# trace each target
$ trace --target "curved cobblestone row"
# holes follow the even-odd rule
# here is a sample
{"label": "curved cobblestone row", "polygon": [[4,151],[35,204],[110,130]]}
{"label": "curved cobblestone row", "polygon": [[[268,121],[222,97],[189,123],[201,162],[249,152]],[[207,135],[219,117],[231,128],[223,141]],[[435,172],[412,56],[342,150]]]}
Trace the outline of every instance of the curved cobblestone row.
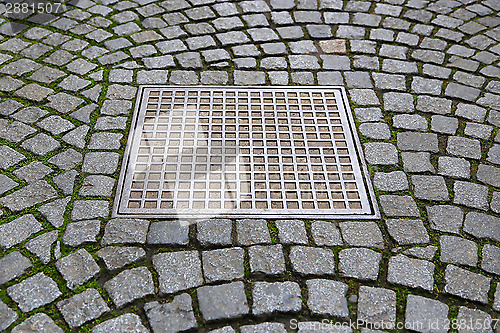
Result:
{"label": "curved cobblestone row", "polygon": [[[500,328],[484,328],[488,322],[498,320],[500,308],[500,146],[500,2],[493,0],[387,0],[381,1],[305,0],[233,1],[211,0],[72,0],[56,14],[26,13],[5,18],[6,4],[0,4],[0,186],[0,329],[15,332],[245,332],[374,332],[409,329],[420,332],[444,332],[447,321],[458,332],[500,332]],[[241,220],[213,219],[194,224],[157,220],[113,219],[109,216],[138,84],[283,85],[346,85],[382,214],[379,221]],[[367,328],[346,325],[357,320],[367,323]],[[325,321],[344,322],[345,327],[326,325]]]}

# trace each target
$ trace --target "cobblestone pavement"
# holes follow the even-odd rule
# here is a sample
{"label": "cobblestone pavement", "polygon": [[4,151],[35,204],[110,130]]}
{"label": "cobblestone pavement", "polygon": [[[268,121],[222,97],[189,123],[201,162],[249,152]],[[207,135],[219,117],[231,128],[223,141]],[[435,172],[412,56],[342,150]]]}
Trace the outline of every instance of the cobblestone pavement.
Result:
{"label": "cobblestone pavement", "polygon": [[[444,332],[448,320],[456,333],[456,322],[466,324],[458,332],[500,332],[483,326],[499,317],[500,305],[500,88],[500,2],[496,0],[386,0],[382,1],[302,0],[237,1],[205,0],[84,0],[72,1],[58,14],[19,14],[16,19],[0,19],[0,249],[0,329],[16,332],[86,331],[91,332],[286,332],[303,323],[298,332],[376,332],[365,328],[313,326],[325,319],[346,322],[360,320],[373,324],[406,325],[420,332]],[[383,216],[379,221],[209,220],[189,225],[158,220],[110,219],[110,211],[138,84],[289,85],[346,85]]]}

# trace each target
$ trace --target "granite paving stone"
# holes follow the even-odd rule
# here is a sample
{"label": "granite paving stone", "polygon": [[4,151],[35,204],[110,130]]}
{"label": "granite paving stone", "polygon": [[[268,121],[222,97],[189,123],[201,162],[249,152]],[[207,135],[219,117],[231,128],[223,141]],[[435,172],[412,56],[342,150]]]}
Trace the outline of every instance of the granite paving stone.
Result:
{"label": "granite paving stone", "polygon": [[118,246],[109,246],[101,249],[96,253],[99,258],[103,260],[105,265],[108,270],[114,270],[135,262],[144,258],[146,254],[145,250],[141,248],[136,247]]}
{"label": "granite paving stone", "polygon": [[23,321],[22,323],[16,326],[12,330],[12,332],[17,333],[28,332],[32,331],[37,332],[48,332],[61,333],[65,332],[54,322],[54,320],[44,313],[38,313]]}
{"label": "granite paving stone", "polygon": [[286,268],[285,265],[285,259],[283,253],[283,248],[281,244],[267,246],[257,245],[249,247],[248,250],[250,270],[254,274],[279,275],[284,273]]}
{"label": "granite paving stone", "polygon": [[343,222],[339,224],[342,234],[343,240],[348,244],[352,246],[365,247],[369,247],[384,248],[384,242],[382,233],[376,223],[370,222],[362,222],[352,221],[350,222]]}
{"label": "granite paving stone", "polygon": [[313,221],[311,225],[311,233],[315,244],[319,246],[336,246],[343,245],[343,241],[338,226],[333,223],[325,221]]}
{"label": "granite paving stone", "polygon": [[453,188],[454,194],[454,203],[457,204],[479,209],[486,210],[489,208],[488,199],[488,189],[486,186],[477,184],[470,182],[460,181],[456,181]]}
{"label": "granite paving stone", "polygon": [[411,196],[387,195],[383,195],[379,197],[379,198],[382,209],[387,216],[412,217],[420,217],[420,213],[417,206],[415,200]]}
{"label": "granite paving stone", "polygon": [[420,296],[409,294],[407,300],[406,306],[405,323],[418,332],[432,332],[445,331],[447,330],[449,306],[439,301]]}
{"label": "granite paving stone", "polygon": [[463,269],[453,265],[447,265],[445,273],[445,285],[444,292],[481,303],[488,303],[488,293],[490,289],[490,284],[491,278]]}
{"label": "granite paving stone", "polygon": [[22,275],[26,272],[32,267],[31,261],[20,253],[19,251],[15,251],[8,254],[4,257],[0,259],[0,266],[1,270],[0,277],[0,286]]}
{"label": "granite paving stone", "polygon": [[[192,298],[186,293],[175,296],[171,302],[167,303],[152,302],[145,304],[144,308],[150,324],[154,332],[177,332],[182,331],[196,327],[196,322],[192,306]],[[135,321],[141,328],[145,332],[149,332],[142,324],[138,315]]]}
{"label": "granite paving stone", "polygon": [[56,242],[58,235],[57,229],[37,236],[29,241],[25,244],[25,248],[30,252],[37,256],[43,264],[48,264],[51,260],[51,249],[52,245]]}
{"label": "granite paving stone", "polygon": [[379,273],[379,267],[382,256],[381,254],[370,249],[358,248],[352,248],[348,249],[344,249],[339,252],[339,271],[343,276],[350,277],[362,280],[377,280]]}
{"label": "granite paving stone", "polygon": [[78,327],[91,320],[98,318],[103,314],[110,310],[102,297],[96,289],[91,288],[86,290],[69,298],[61,301],[57,303],[57,307],[70,327],[74,328]]}
{"label": "granite paving stone", "polygon": [[121,307],[135,300],[154,293],[155,292],[155,288],[151,273],[145,266],[138,267],[123,271],[111,279],[104,283],[104,288],[110,296],[116,306]]}
{"label": "granite paving stone", "polygon": [[321,279],[307,280],[308,296],[307,306],[314,314],[325,314],[337,317],[345,318],[349,316],[349,312],[347,306],[346,294],[348,289],[347,285],[341,282]]}
{"label": "granite paving stone", "polygon": [[386,325],[390,328],[394,327],[396,320],[396,293],[391,290],[383,288],[378,288],[366,286],[362,286],[359,288],[358,307],[357,313],[358,315],[358,320],[364,323],[369,323],[373,324],[377,323]]}
{"label": "granite paving stone", "polygon": [[252,308],[252,312],[254,315],[267,314],[278,312],[296,312],[300,310],[302,306],[301,293],[300,287],[297,283],[289,281],[277,282],[272,283],[266,282],[257,282],[253,283],[252,296],[253,303]]}
{"label": "granite paving stone", "polygon": [[448,236],[444,235],[440,237],[440,242],[441,254],[440,259],[442,262],[451,263],[459,265],[465,265],[475,267],[478,261],[478,247],[476,243],[472,241],[458,237],[452,236]]}
{"label": "granite paving stone", "polygon": [[204,281],[202,274],[201,261],[197,251],[183,251],[181,252],[159,253],[153,257],[153,265],[156,271],[159,275],[159,288],[161,293],[167,294],[176,292],[180,290],[184,290],[202,285]]}
{"label": "granite paving stone", "polygon": [[108,332],[125,333],[129,332],[144,333],[149,333],[148,329],[142,324],[141,319],[138,315],[131,313],[126,313],[115,318],[107,320],[93,327],[92,333],[104,333]]}
{"label": "granite paving stone", "polygon": [[329,249],[317,248],[302,246],[293,246],[290,251],[290,259],[293,269],[300,274],[309,275],[331,275],[335,274],[335,264],[334,253]]}
{"label": "granite paving stone", "polygon": [[496,246],[488,244],[485,244],[482,250],[482,257],[481,268],[486,271],[495,274],[500,275],[500,248]]}
{"label": "granite paving stone", "polygon": [[17,303],[18,307],[24,312],[28,312],[32,310],[43,306],[52,302],[62,295],[62,294],[58,286],[54,280],[43,273],[39,273],[26,279],[20,283],[14,285],[7,288],[7,293],[12,300]]}
{"label": "granite paving stone", "polygon": [[249,309],[243,283],[240,281],[214,286],[204,286],[197,289],[197,293],[200,311],[204,319],[208,321],[222,319],[237,318],[249,313]]}
{"label": "granite paving stone", "polygon": [[219,249],[208,251],[203,251],[202,254],[203,269],[205,280],[208,282],[224,281],[225,280],[229,281],[244,277],[244,268],[243,264],[244,254],[244,250],[241,248],[235,247],[237,248],[223,249]]}
{"label": "granite paving stone", "polygon": [[79,249],[79,250],[71,254],[60,259],[56,263],[56,268],[63,277],[66,282],[68,287],[72,290],[76,289],[76,287],[85,283],[97,275],[100,271],[100,269],[90,253],[84,249]]}
{"label": "granite paving stone", "polygon": [[169,244],[184,245],[188,244],[189,240],[188,236],[189,228],[187,222],[183,221],[160,221],[151,223],[147,237],[147,244]]}
{"label": "granite paving stone", "polygon": [[43,230],[42,225],[32,214],[26,214],[11,221],[7,223],[0,225],[0,246],[4,249],[8,249],[18,244],[23,242],[32,235],[42,230]]}
{"label": "granite paving stone", "polygon": [[464,220],[464,214],[462,210],[458,207],[453,206],[449,205],[437,205],[426,207],[427,213],[431,228],[437,230],[450,233],[459,234]]}
{"label": "granite paving stone", "polygon": [[415,288],[421,288],[425,290],[432,290],[434,282],[433,278],[434,274],[435,265],[429,261],[410,258],[401,254],[400,255],[394,256],[389,259],[388,272],[387,280],[389,283],[398,284]]}
{"label": "granite paving stone", "polygon": [[394,240],[400,245],[406,245],[424,243],[428,243],[430,239],[429,235],[422,221],[423,220],[397,219],[387,219],[385,222],[389,233]]}
{"label": "granite paving stone", "polygon": [[101,225],[100,221],[96,220],[88,220],[86,221],[81,221],[70,223],[67,225],[66,229],[62,238],[63,243],[70,246],[75,247],[87,242],[92,243],[97,243],[97,237],[100,231]]}

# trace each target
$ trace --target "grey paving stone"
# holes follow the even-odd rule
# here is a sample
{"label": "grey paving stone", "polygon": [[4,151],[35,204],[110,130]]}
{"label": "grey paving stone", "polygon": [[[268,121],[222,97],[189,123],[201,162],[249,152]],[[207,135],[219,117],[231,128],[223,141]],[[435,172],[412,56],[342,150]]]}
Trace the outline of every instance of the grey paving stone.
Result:
{"label": "grey paving stone", "polygon": [[[12,172],[17,177],[25,180],[29,183],[43,178],[47,175],[51,173],[53,170],[42,163],[37,161],[35,161]],[[11,188],[17,186],[18,184],[14,182],[14,184],[10,184]],[[8,177],[7,179],[7,183],[12,182]]]}
{"label": "grey paving stone", "polygon": [[347,302],[346,295],[348,287],[345,283],[322,279],[307,280],[306,282],[308,290],[308,298],[307,305],[313,314],[324,314],[331,315],[336,317],[345,318],[349,317],[349,311],[347,307]]}
{"label": "grey paving stone", "polygon": [[470,179],[470,163],[466,160],[462,158],[457,158],[444,156],[440,156],[438,160],[438,173],[447,176],[457,178],[463,178]]}
{"label": "grey paving stone", "polygon": [[424,243],[429,243],[430,238],[428,233],[424,225],[422,220],[396,219],[387,219],[386,224],[388,231],[392,238],[394,238],[399,245],[406,245]]}
{"label": "grey paving stone", "polygon": [[8,249],[16,245],[21,243],[34,234],[42,230],[42,224],[36,220],[32,214],[27,214],[13,220],[13,221],[0,225],[0,246],[4,249]]}
{"label": "grey paving stone", "polygon": [[[3,119],[0,123],[0,138],[16,143],[18,143],[28,136],[36,132],[36,130],[31,127],[20,122],[15,121],[11,123]],[[30,147],[29,145],[24,148]],[[30,140],[32,139],[27,139]]]}
{"label": "grey paving stone", "polygon": [[205,278],[207,282],[225,281],[230,281],[234,279],[242,278],[244,275],[244,268],[243,264],[244,256],[244,250],[238,247],[237,248],[223,249],[219,249],[208,251],[202,251],[203,270]]}
{"label": "grey paving stone", "polygon": [[494,330],[496,325],[489,314],[481,310],[477,309],[471,309],[464,306],[460,306],[458,313],[457,320],[458,322],[464,324],[460,325],[459,332],[486,332],[493,333],[493,328]]}
{"label": "grey paving stone", "polygon": [[[266,323],[262,323],[254,325],[249,325],[241,326],[240,328],[242,333],[250,333],[267,332],[280,333],[284,333],[286,332],[285,325],[282,323],[278,323],[264,322]],[[232,333],[230,332],[219,332],[222,333]]]}
{"label": "grey paving stone", "polygon": [[206,321],[210,321],[220,319],[227,319],[239,317],[249,313],[249,309],[246,297],[243,283],[239,281],[226,284],[214,286],[204,286],[197,289],[197,293],[200,311],[203,317]]}
{"label": "grey paving stone", "polygon": [[434,273],[435,265],[429,261],[417,259],[413,259],[400,254],[389,259],[387,282],[394,284],[398,284],[414,288],[421,288],[425,290],[432,290],[434,283]]}
{"label": "grey paving stone", "polygon": [[427,75],[430,75],[437,78],[446,79],[450,77],[451,73],[451,69],[442,67],[443,66],[438,66],[430,64],[425,64],[424,63],[422,72]]}
{"label": "grey paving stone", "polygon": [[488,161],[495,164],[500,165],[500,146],[499,144],[495,144],[489,149],[488,154],[487,161]]}
{"label": "grey paving stone", "polygon": [[290,259],[293,269],[300,274],[327,275],[331,275],[335,274],[334,254],[330,249],[326,249],[300,246],[293,246],[290,251]]}
{"label": "grey paving stone", "polygon": [[283,43],[266,43],[260,45],[262,49],[265,54],[274,55],[279,55],[286,54],[287,52],[286,45]]}
{"label": "grey paving stone", "polygon": [[226,72],[220,71],[211,71],[209,72],[202,72],[201,74],[201,78],[200,82],[203,84],[218,85],[223,85],[227,83],[228,81],[228,75]]}
{"label": "grey paving stone", "polygon": [[446,153],[468,158],[477,159],[481,159],[481,143],[477,140],[459,137],[460,136],[453,136],[448,138],[448,143],[446,147]]}
{"label": "grey paving stone", "polygon": [[454,135],[456,132],[458,128],[458,123],[459,125],[458,119],[451,117],[447,117],[438,115],[434,115],[431,119],[431,130],[438,133],[449,134]]}
{"label": "grey paving stone", "polygon": [[12,300],[17,303],[20,310],[25,313],[37,308],[41,307],[52,302],[60,296],[62,295],[56,283],[49,277],[43,273],[39,273],[26,279],[20,283],[14,285],[7,288],[7,293]]}
{"label": "grey paving stone", "polygon": [[490,207],[493,212],[498,213],[500,212],[500,192],[493,192],[492,197],[490,204]]}
{"label": "grey paving stone", "polygon": [[314,77],[313,73],[307,72],[293,72],[295,73],[291,73],[292,82],[293,82],[300,85],[314,85]]}
{"label": "grey paving stone", "polygon": [[321,85],[342,85],[344,82],[342,76],[339,72],[318,72],[317,75],[318,84]]}
{"label": "grey paving stone", "polygon": [[5,175],[1,174],[3,175],[0,175],[0,195],[4,194],[5,193],[19,185],[19,184],[11,179]]}
{"label": "grey paving stone", "polygon": [[413,184],[415,197],[421,199],[432,201],[450,201],[448,190],[445,182],[443,177],[439,176],[434,176],[414,175],[410,178]]}
{"label": "grey paving stone", "polygon": [[406,90],[406,80],[404,75],[400,75],[381,73],[374,72],[372,75],[376,88],[386,90],[398,90],[402,91]]}
{"label": "grey paving stone", "polygon": [[96,253],[99,258],[103,260],[108,270],[114,270],[135,262],[144,258],[147,253],[141,248],[136,247],[116,246],[109,246],[101,249]]}
{"label": "grey paving stone", "polygon": [[401,155],[402,158],[404,171],[409,172],[427,172],[435,173],[435,167],[431,164],[430,159],[430,152],[402,152]]}
{"label": "grey paving stone", "polygon": [[48,112],[45,110],[41,109],[37,107],[26,107],[15,113],[15,114],[11,115],[11,117],[19,121],[23,122],[27,124],[30,124],[45,116]]}
{"label": "grey paving stone", "polygon": [[445,94],[447,96],[462,99],[473,102],[479,96],[480,90],[470,87],[462,85],[455,83],[451,83],[446,87]]}
{"label": "grey paving stone", "polygon": [[[451,113],[452,101],[448,99],[437,97],[423,95],[419,95],[417,98],[417,103],[416,110],[418,111],[432,113],[441,115],[445,115]],[[435,88],[433,94],[438,95],[440,94],[440,87],[441,81],[433,80],[439,82],[439,88]],[[432,94],[427,91],[426,93]]]}
{"label": "grey paving stone", "polygon": [[278,275],[284,273],[286,268],[285,265],[285,261],[283,253],[283,249],[281,244],[272,245],[266,246],[256,245],[248,248],[249,257],[250,271],[255,274]]}
{"label": "grey paving stone", "polygon": [[279,220],[275,222],[278,231],[278,235],[280,240],[280,243],[285,244],[307,244],[308,242],[305,226],[304,222],[299,220]]}
{"label": "grey paving stone", "polygon": [[341,230],[344,241],[349,245],[353,246],[366,247],[374,247],[384,249],[384,242],[382,234],[379,228],[376,223],[370,222],[364,222],[352,221],[350,222],[343,222],[339,225]]}
{"label": "grey paving stone", "polygon": [[404,132],[397,134],[397,145],[400,150],[409,151],[420,151],[439,152],[437,135],[433,133]]}
{"label": "grey paving stone", "polygon": [[196,223],[197,229],[197,238],[202,246],[221,245],[230,245],[232,242],[231,231],[232,233],[232,224],[231,220],[227,219],[210,219],[206,220],[200,221]]}
{"label": "grey paving stone", "polygon": [[49,316],[44,313],[38,313],[28,318],[23,322],[12,329],[12,333],[34,332],[47,333],[51,332],[58,333],[63,333],[64,331],[58,326],[56,324]]}
{"label": "grey paving stone", "polygon": [[86,219],[100,218],[104,218],[108,217],[109,213],[109,202],[102,200],[76,200],[73,205],[73,209],[71,215],[71,219],[74,221]]}
{"label": "grey paving stone", "polygon": [[[193,310],[191,297],[187,294],[181,294],[174,297],[172,301],[168,303],[151,302],[146,304],[144,308],[150,324],[154,332],[178,332],[190,329],[196,326],[196,321]],[[147,332],[150,330],[143,329]],[[140,323],[140,319],[138,316],[138,320]]]}
{"label": "grey paving stone", "polygon": [[374,185],[378,190],[383,191],[389,192],[402,191],[407,190],[409,187],[407,178],[404,172],[400,171],[395,171],[386,173],[382,172],[375,172],[373,180]]}
{"label": "grey paving stone", "polygon": [[259,72],[243,71],[238,70],[234,71],[234,81],[235,85],[261,85],[265,84],[265,73],[263,72]]}
{"label": "grey paving stone", "polygon": [[393,116],[393,127],[412,130],[426,131],[428,127],[428,123],[427,119],[419,115],[402,114],[398,114]]}
{"label": "grey paving stone", "polygon": [[66,281],[69,289],[73,290],[77,287],[85,283],[96,276],[101,270],[89,252],[84,249],[81,249],[73,253],[60,259],[56,263],[56,268]]}
{"label": "grey paving stone", "polygon": [[339,252],[339,271],[343,276],[350,277],[362,280],[377,280],[379,272],[379,267],[382,256],[380,253],[369,249],[359,248],[352,248],[348,249],[344,249]]}
{"label": "grey paving stone", "polygon": [[396,148],[393,144],[381,142],[371,142],[364,144],[365,157],[367,162],[371,164],[380,165],[394,165],[398,163],[398,152]]}
{"label": "grey paving stone", "polygon": [[389,140],[391,135],[390,130],[388,125],[384,123],[364,123],[359,126],[359,130],[362,135],[371,139],[380,140]]}
{"label": "grey paving stone", "polygon": [[464,214],[462,210],[458,207],[446,205],[438,205],[434,206],[426,206],[427,213],[431,228],[440,231],[458,234],[460,233],[460,229],[462,226],[464,218]]}
{"label": "grey paving stone", "polygon": [[29,251],[37,256],[43,264],[48,264],[51,259],[51,248],[53,243],[57,240],[58,234],[57,230],[53,230],[55,231],[48,232],[40,235],[32,239],[25,244],[25,248]]}
{"label": "grey paving stone", "polygon": [[396,320],[396,293],[392,290],[381,288],[377,288],[366,286],[360,286],[359,290],[358,307],[358,319],[364,323],[373,324],[381,324],[388,325],[384,327],[394,327]]}
{"label": "grey paving stone", "polygon": [[210,333],[235,333],[236,331],[230,326],[226,326],[224,327],[219,329],[211,330]]}
{"label": "grey paving stone", "polygon": [[201,268],[201,262],[197,251],[184,251],[182,252],[171,252],[161,253],[153,256],[153,264],[155,269],[159,275],[159,287],[162,294],[174,293],[178,291],[192,288],[203,284],[203,278]]}
{"label": "grey paving stone", "polygon": [[471,272],[453,265],[447,265],[445,273],[445,285],[444,292],[467,299],[487,304],[488,302],[488,294],[490,287],[491,278],[486,277],[480,274]]}
{"label": "grey paving stone", "polygon": [[187,245],[189,241],[189,235],[188,237],[189,228],[189,224],[185,221],[161,221],[151,223],[148,234],[147,239],[147,244],[160,244],[183,245]]}
{"label": "grey paving stone", "polygon": [[437,249],[437,246],[428,245],[430,246],[420,247],[414,247],[409,249],[402,252],[403,254],[408,255],[422,259],[432,261],[438,248]]}
{"label": "grey paving stone", "polygon": [[88,220],[84,221],[74,222],[68,224],[62,238],[62,242],[66,245],[70,246],[75,247],[87,242],[93,243],[98,242],[96,238],[99,234],[101,225],[100,221],[96,220]]}
{"label": "grey paving stone", "polygon": [[112,152],[90,152],[85,154],[82,167],[82,171],[95,174],[112,174],[116,171],[120,157],[118,153]]}
{"label": "grey paving stone", "polygon": [[440,237],[441,255],[440,260],[444,262],[475,267],[478,261],[478,248],[477,244],[472,241],[458,237],[452,236],[448,236],[444,235]]}
{"label": "grey paving stone", "polygon": [[61,146],[59,142],[47,135],[43,133],[39,133],[36,135],[28,139],[21,144],[21,147],[31,152],[40,156],[43,156],[60,148]]}
{"label": "grey paving stone", "polygon": [[244,245],[267,244],[271,244],[271,239],[266,220],[254,220],[246,219],[244,220],[237,220],[236,225],[237,237],[239,245]]}
{"label": "grey paving stone", "polygon": [[343,245],[342,236],[341,238],[340,232],[338,228],[334,223],[325,221],[313,221],[311,225],[311,233],[314,241],[316,245],[321,246],[339,246]]}
{"label": "grey paving stone", "polygon": [[124,130],[126,127],[126,122],[127,118],[123,117],[114,117],[104,116],[98,118],[96,123],[94,127],[94,129],[99,130],[115,130],[113,129]]}
{"label": "grey paving stone", "polygon": [[382,63],[382,70],[385,72],[393,73],[410,74],[414,74],[418,72],[417,64],[415,62],[411,62],[399,60],[391,59],[384,59]]}
{"label": "grey paving stone", "polygon": [[[64,215],[66,208],[71,198],[69,197],[64,198],[58,199],[43,205],[38,208],[38,209],[42,214],[54,227],[58,228],[62,226],[64,222]],[[71,186],[71,193],[72,191],[72,184]],[[57,179],[55,182],[57,183]],[[66,174],[61,174],[64,175]]]}
{"label": "grey paving stone", "polygon": [[454,203],[457,204],[479,209],[486,210],[489,208],[488,199],[488,189],[486,186],[477,184],[471,182],[459,181],[455,181],[454,186]]}
{"label": "grey paving stone", "polygon": [[294,40],[302,38],[304,35],[304,33],[301,27],[297,26],[288,26],[286,27],[280,27],[276,29],[282,39],[287,40]]}
{"label": "grey paving stone", "polygon": [[387,216],[412,217],[420,217],[420,213],[416,204],[414,200],[411,196],[387,195],[381,195],[379,198],[380,203],[384,212]]}
{"label": "grey paving stone", "polygon": [[93,133],[88,142],[87,148],[94,150],[119,150],[121,146],[120,140],[123,138],[123,135],[119,133],[102,132],[98,133]]}
{"label": "grey paving stone", "polygon": [[130,332],[141,333],[147,333],[150,331],[142,324],[141,319],[137,314],[130,313],[126,313],[112,319],[109,319],[93,327],[92,333],[105,333],[109,332],[124,333]]}
{"label": "grey paving stone", "polygon": [[284,282],[277,282],[273,283],[263,282],[255,282],[253,285],[252,296],[253,300],[252,311],[253,315],[268,314],[278,312],[296,312],[300,311],[302,307],[301,292],[300,287],[297,283],[289,281]]}
{"label": "grey paving stone", "polygon": [[480,122],[484,122],[484,121],[486,117],[487,110],[479,106],[471,104],[459,103],[455,112],[455,116],[466,118],[473,121]]}
{"label": "grey paving stone", "polygon": [[373,90],[369,89],[352,89],[349,91],[352,102],[359,106],[380,105],[380,102],[377,96]]}
{"label": "grey paving stone", "polygon": [[270,72],[266,73],[269,75],[269,81],[270,81],[272,85],[287,85],[288,83],[288,72],[282,71],[278,71],[280,72]]}
{"label": "grey paving stone", "polygon": [[100,175],[93,175],[85,178],[82,183],[82,187],[80,188],[79,193],[82,196],[95,196],[93,197],[111,196],[115,183],[115,179],[106,176]]}
{"label": "grey paving stone", "polygon": [[193,71],[177,70],[171,72],[169,80],[170,83],[176,85],[193,85],[198,83],[198,75]]}
{"label": "grey paving stone", "polygon": [[384,110],[391,111],[401,113],[413,113],[415,109],[414,106],[414,99],[412,95],[407,93],[392,92],[388,92],[383,94],[384,106]]}
{"label": "grey paving stone", "polygon": [[464,132],[465,135],[485,140],[489,139],[492,133],[493,127],[489,125],[473,123],[469,121],[466,125]]}
{"label": "grey paving stone", "polygon": [[294,70],[315,70],[320,69],[320,66],[316,57],[311,55],[289,55],[288,58],[289,58],[290,68]]}
{"label": "grey paving stone", "polygon": [[415,295],[409,294],[407,298],[406,306],[405,323],[407,325],[416,331],[421,332],[443,332],[447,330],[448,316],[449,306],[439,301]]}
{"label": "grey paving stone", "polygon": [[22,275],[32,267],[31,261],[20,253],[19,251],[15,251],[8,254],[0,259],[0,286]]}
{"label": "grey paving stone", "polygon": [[121,307],[135,300],[154,293],[155,289],[151,272],[145,267],[141,266],[141,267],[131,269],[123,271],[113,278],[109,280],[104,284],[104,288],[108,293],[117,307]]}
{"label": "grey paving stone", "polygon": [[500,275],[500,248],[489,244],[485,244],[482,250],[482,257],[481,268],[486,271],[495,274]]}
{"label": "grey paving stone", "polygon": [[1,145],[3,146],[0,146],[0,168],[2,169],[6,169],[20,162],[26,158],[25,156],[11,148],[5,145]]}
{"label": "grey paving stone", "polygon": [[499,288],[497,284],[497,287],[494,296],[494,302],[493,307],[497,312],[499,308],[500,310],[500,286]]}
{"label": "grey paving stone", "polygon": [[62,314],[65,320],[71,328],[76,328],[91,320],[98,318],[103,314],[111,310],[108,307],[102,297],[96,289],[90,288],[65,300],[63,300],[57,303],[57,307]]}
{"label": "grey paving stone", "polygon": [[0,330],[5,330],[17,320],[19,316],[18,315],[15,311],[10,308],[2,301],[0,301]]}
{"label": "grey paving stone", "polygon": [[491,239],[496,241],[500,241],[500,218],[499,218],[481,213],[473,212],[468,212],[464,224],[464,231],[477,237],[482,238],[486,238]]}
{"label": "grey paving stone", "polygon": [[427,50],[420,49],[413,51],[411,55],[411,58],[421,61],[425,63],[433,63],[438,65],[443,64],[445,58],[445,54],[442,52],[431,50]]}

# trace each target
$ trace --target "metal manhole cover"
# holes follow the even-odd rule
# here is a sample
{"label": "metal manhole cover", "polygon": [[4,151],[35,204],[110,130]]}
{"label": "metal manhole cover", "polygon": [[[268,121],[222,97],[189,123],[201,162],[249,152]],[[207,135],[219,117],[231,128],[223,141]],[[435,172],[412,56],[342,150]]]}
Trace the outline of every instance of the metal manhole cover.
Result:
{"label": "metal manhole cover", "polygon": [[343,87],[277,87],[141,86],[120,177],[113,214],[117,217],[129,217],[202,218],[220,216],[282,218],[286,217],[315,218],[367,218],[379,216],[372,189],[367,176],[357,136],[353,136],[354,125]]}

